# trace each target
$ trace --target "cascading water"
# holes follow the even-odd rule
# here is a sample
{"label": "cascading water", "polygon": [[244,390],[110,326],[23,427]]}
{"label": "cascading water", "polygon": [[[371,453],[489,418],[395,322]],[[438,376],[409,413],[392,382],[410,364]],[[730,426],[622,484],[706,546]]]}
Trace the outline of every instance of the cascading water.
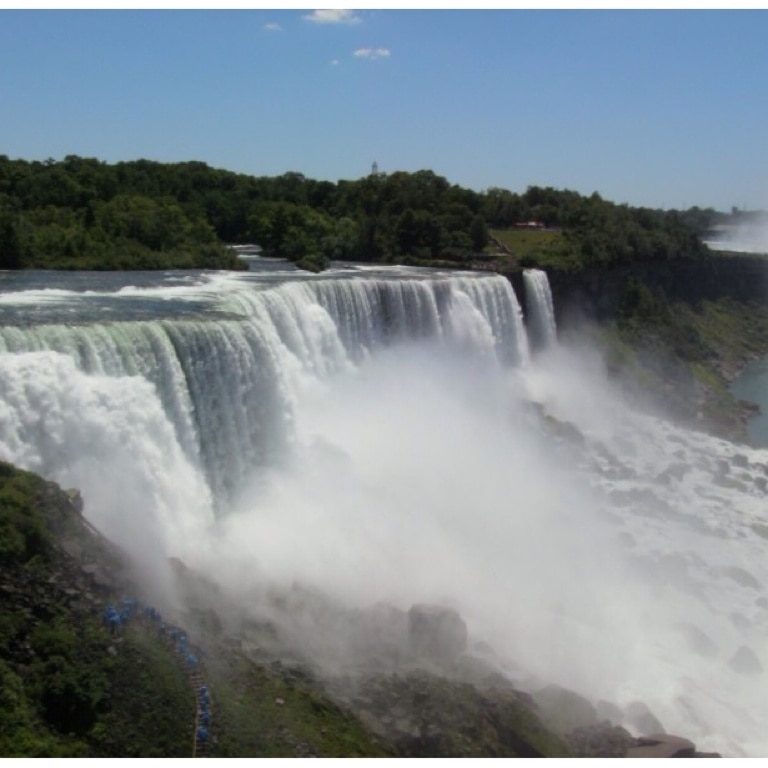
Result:
{"label": "cascading water", "polygon": [[[755,756],[768,752],[761,716],[768,702],[758,665],[768,663],[768,620],[765,498],[768,451],[754,451],[630,413],[597,375],[587,353],[559,348],[531,363],[520,308],[510,284],[499,276],[358,269],[312,277],[289,274],[119,276],[4,275],[0,281],[0,457],[82,491],[89,520],[149,566],[172,554],[204,572],[255,611],[258,588],[303,583],[352,608],[384,601],[405,608],[416,602],[448,602],[459,609],[473,634],[516,664],[498,666],[520,686],[557,682],[621,706],[641,699],[668,729],[693,739],[700,749]],[[315,617],[302,636],[309,648],[331,654],[340,639]]]}
{"label": "cascading water", "polygon": [[[321,380],[348,368],[382,347],[425,338],[452,348],[461,347],[508,365],[527,361],[527,341],[520,308],[511,286],[500,277],[447,276],[431,280],[407,276],[379,277],[363,275],[354,279],[290,281],[274,286],[255,280],[186,288],[138,290],[131,288],[110,294],[88,293],[88,300],[121,316],[144,315],[143,305],[154,306],[155,320],[92,321],[76,325],[61,322],[61,307],[78,298],[67,291],[6,293],[3,302],[21,318],[21,307],[28,307],[26,315],[41,324],[0,327],[0,351],[7,353],[46,352],[72,358],[76,369],[90,376],[118,377],[133,385],[126,377],[140,377],[151,384],[189,462],[202,465],[216,505],[225,505],[254,468],[278,458],[292,438],[292,419],[298,395]],[[200,316],[177,320],[161,305],[163,296],[167,301],[192,302]],[[56,477],[58,466],[40,461],[31,468]],[[43,307],[58,322],[47,322]],[[13,436],[22,444],[31,437]],[[35,403],[28,403],[30,414],[35,412]]]}
{"label": "cascading water", "polygon": [[535,269],[528,269],[523,272],[526,300],[529,316],[529,328],[535,344],[539,348],[548,348],[555,344],[557,339],[556,326],[553,301],[550,287],[546,271]]}

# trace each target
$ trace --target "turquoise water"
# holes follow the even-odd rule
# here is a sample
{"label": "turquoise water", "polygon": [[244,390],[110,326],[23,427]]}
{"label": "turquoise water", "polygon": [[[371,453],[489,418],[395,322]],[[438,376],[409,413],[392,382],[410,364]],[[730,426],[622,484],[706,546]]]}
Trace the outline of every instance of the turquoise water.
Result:
{"label": "turquoise water", "polygon": [[748,365],[742,374],[731,387],[731,392],[735,397],[755,403],[760,406],[760,414],[750,420],[748,424],[748,433],[751,439],[759,446],[768,447],[768,358],[763,358]]}

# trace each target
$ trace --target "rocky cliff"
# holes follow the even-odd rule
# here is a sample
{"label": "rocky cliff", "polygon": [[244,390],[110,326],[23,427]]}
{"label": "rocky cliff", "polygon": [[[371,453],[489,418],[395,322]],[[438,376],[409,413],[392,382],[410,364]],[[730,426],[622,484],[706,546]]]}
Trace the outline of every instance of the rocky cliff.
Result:
{"label": "rocky cliff", "polygon": [[615,318],[619,311],[627,282],[632,277],[653,289],[664,293],[669,301],[691,304],[728,298],[743,303],[754,303],[768,307],[768,257],[745,254],[714,253],[706,259],[681,259],[664,262],[654,262],[586,269],[579,272],[550,271],[549,278],[558,321],[564,323],[578,317],[584,317],[602,320]]}

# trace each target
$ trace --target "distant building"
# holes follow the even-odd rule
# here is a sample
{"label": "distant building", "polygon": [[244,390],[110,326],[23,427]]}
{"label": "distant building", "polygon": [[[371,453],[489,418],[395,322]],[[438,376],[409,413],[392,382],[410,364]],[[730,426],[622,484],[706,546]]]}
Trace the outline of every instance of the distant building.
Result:
{"label": "distant building", "polygon": [[545,229],[545,225],[543,222],[535,221],[526,221],[524,222],[517,222],[514,224],[514,228],[519,229],[537,230],[541,229]]}

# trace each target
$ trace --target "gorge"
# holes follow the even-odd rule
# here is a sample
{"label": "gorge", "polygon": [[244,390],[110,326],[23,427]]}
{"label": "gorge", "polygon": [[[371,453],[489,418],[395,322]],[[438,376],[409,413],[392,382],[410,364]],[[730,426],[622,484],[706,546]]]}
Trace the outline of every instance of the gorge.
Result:
{"label": "gorge", "polygon": [[[540,270],[528,270],[511,282],[498,275],[393,267],[347,267],[311,277],[279,263],[257,260],[249,273],[3,274],[0,283],[0,458],[82,492],[87,519],[140,563],[148,588],[171,606],[175,601],[168,559],[174,557],[221,587],[238,620],[270,620],[281,629],[282,654],[310,659],[329,679],[385,663],[375,637],[361,639],[339,616],[381,605],[397,613],[417,604],[447,605],[461,615],[469,631],[468,654],[525,691],[556,683],[618,708],[621,725],[632,702],[645,703],[668,731],[693,739],[698,747],[731,755],[765,755],[768,747],[760,715],[768,702],[762,671],[768,657],[765,540],[768,454],[631,410],[607,377],[595,349],[558,342],[555,316],[579,300]],[[319,597],[288,608],[271,599],[275,591],[289,594],[296,585]]]}

